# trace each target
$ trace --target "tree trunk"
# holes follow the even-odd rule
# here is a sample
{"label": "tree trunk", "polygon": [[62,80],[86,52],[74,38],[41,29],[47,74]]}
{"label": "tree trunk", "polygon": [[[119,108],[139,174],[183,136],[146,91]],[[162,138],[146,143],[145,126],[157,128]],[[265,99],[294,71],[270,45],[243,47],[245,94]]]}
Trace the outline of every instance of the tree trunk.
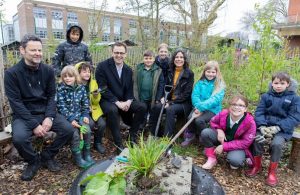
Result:
{"label": "tree trunk", "polygon": [[292,140],[292,148],[290,156],[289,161],[288,167],[293,170],[299,175],[300,175],[300,133],[296,132],[294,132]]}

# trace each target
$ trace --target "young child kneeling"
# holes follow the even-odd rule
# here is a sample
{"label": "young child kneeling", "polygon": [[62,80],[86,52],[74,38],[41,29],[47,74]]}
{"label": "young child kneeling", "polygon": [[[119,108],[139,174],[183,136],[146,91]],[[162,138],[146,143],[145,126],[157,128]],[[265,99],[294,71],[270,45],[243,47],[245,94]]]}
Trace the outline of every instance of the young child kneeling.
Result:
{"label": "young child kneeling", "polygon": [[[71,148],[72,152],[76,165],[82,168],[86,168],[90,166],[95,163],[91,156],[90,150],[91,132],[89,126],[89,100],[87,96],[86,91],[84,86],[79,84],[80,82],[80,78],[78,72],[74,66],[69,65],[65,66],[61,72],[61,82],[58,86],[57,91],[57,104],[58,112],[64,116],[71,123],[73,127],[79,129],[74,131],[74,133],[71,144]],[[83,159],[81,152],[83,146]]]}
{"label": "young child kneeling", "polygon": [[207,162],[201,167],[205,169],[210,169],[214,167],[217,163],[216,154],[220,154],[223,152],[227,152],[227,159],[232,169],[236,169],[240,167],[244,166],[246,160],[250,165],[253,159],[249,148],[255,138],[256,126],[254,119],[251,113],[247,112],[248,102],[246,98],[240,95],[237,95],[232,98],[229,103],[230,104],[229,108],[222,111],[211,119],[210,124],[210,128],[204,129],[201,133],[201,140],[205,147],[205,153],[208,158]]}
{"label": "young child kneeling", "polygon": [[266,181],[266,184],[270,186],[275,186],[279,183],[276,174],[278,163],[282,155],[282,149],[285,143],[291,139],[293,134],[294,128],[300,123],[300,97],[296,94],[297,88],[296,81],[290,79],[289,75],[283,72],[279,72],[272,76],[272,83],[268,92],[262,95],[260,102],[255,112],[255,121],[258,128],[255,141],[253,145],[254,163],[254,167],[246,172],[246,176],[252,177],[256,176],[262,169],[262,156],[264,152],[264,144],[266,143],[266,139],[270,141],[270,151],[271,157],[268,174]]}

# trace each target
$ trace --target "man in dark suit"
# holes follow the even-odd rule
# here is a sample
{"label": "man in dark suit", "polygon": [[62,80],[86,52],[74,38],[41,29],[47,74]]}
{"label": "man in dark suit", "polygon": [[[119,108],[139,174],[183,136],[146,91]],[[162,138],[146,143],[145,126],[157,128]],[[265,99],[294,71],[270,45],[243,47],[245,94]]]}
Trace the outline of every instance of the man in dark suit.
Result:
{"label": "man in dark suit", "polygon": [[135,100],[133,93],[133,85],[132,70],[129,66],[124,63],[124,59],[126,58],[127,48],[125,44],[117,42],[112,46],[112,57],[102,62],[97,65],[96,74],[96,79],[98,84],[100,88],[106,88],[105,92],[103,93],[101,98],[100,105],[106,117],[106,121],[109,128],[111,129],[115,144],[116,144],[119,149],[123,149],[123,146],[120,131],[120,121],[119,114],[123,120],[126,124],[131,126],[130,133],[130,139],[131,143],[136,143],[137,133],[140,125],[143,121],[146,110],[146,107],[142,103]]}

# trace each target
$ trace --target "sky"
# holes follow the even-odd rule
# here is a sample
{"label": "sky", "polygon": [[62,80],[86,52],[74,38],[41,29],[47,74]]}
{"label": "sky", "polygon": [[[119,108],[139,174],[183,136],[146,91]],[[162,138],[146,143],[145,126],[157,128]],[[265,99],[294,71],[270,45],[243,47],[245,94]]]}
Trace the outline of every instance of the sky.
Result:
{"label": "sky", "polygon": [[[230,32],[240,31],[241,27],[240,19],[244,13],[250,10],[254,10],[255,3],[263,4],[266,0],[226,0],[226,3],[223,4],[222,9],[218,13],[218,19],[214,23],[210,29],[208,34],[218,34],[225,35]],[[21,0],[5,0],[4,4],[1,8],[4,12],[5,17],[5,21],[9,22],[11,23],[13,15],[17,13],[17,6]],[[80,5],[84,4],[86,5],[89,0],[40,0],[45,1],[56,3],[71,5]],[[107,0],[108,6],[109,11],[116,11],[117,0]],[[100,2],[102,1],[97,1]]]}

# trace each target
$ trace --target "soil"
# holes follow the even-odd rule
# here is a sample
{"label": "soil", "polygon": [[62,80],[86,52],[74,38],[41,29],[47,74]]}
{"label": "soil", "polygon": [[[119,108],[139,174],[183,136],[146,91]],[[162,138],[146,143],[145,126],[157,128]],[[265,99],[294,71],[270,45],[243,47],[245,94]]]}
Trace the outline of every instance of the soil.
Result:
{"label": "soil", "polygon": [[[52,194],[56,195],[67,194],[70,187],[74,179],[81,170],[72,163],[70,150],[64,147],[57,156],[57,160],[62,164],[62,171],[58,173],[51,172],[46,169],[40,169],[37,175],[29,182],[25,182],[19,179],[25,164],[20,158],[10,158],[7,155],[4,162],[0,167],[0,195],[9,194],[22,194],[26,195],[33,194]],[[226,160],[225,156],[219,156],[217,166],[210,171],[223,187],[227,195],[228,194],[300,194],[300,177],[293,171],[287,168],[287,156],[284,156],[280,164],[278,171],[278,177],[280,182],[278,186],[273,188],[265,185],[264,183],[267,172],[268,162],[269,157],[263,159],[263,172],[255,178],[248,178],[244,176],[244,169],[232,170],[230,169]],[[92,151],[95,161],[103,160],[115,155],[115,148],[112,143],[107,140],[104,140],[104,144],[107,149],[106,155],[99,155],[96,151]],[[200,167],[206,160],[202,152],[204,150],[200,147],[198,156],[193,158],[193,162]]]}

